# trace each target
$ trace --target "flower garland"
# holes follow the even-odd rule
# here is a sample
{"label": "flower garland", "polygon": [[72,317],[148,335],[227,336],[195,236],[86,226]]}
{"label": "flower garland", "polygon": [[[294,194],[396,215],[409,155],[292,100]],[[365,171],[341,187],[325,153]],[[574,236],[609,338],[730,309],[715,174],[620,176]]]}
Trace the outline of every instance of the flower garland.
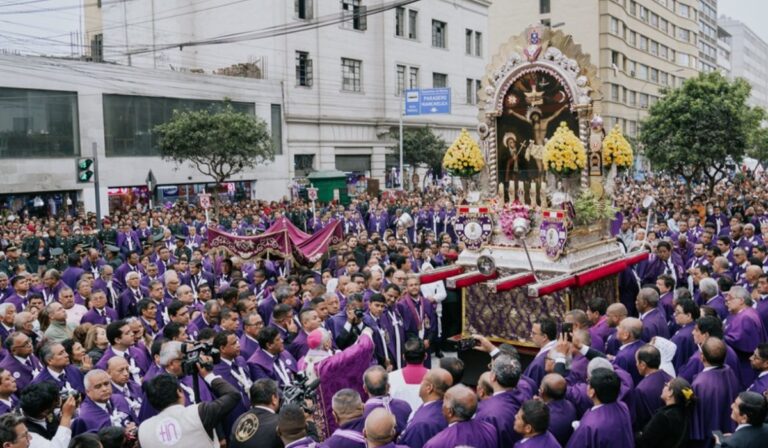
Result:
{"label": "flower garland", "polygon": [[533,215],[530,207],[517,201],[506,204],[498,212],[499,223],[504,235],[510,239],[516,239],[516,236],[514,232],[514,220],[518,218],[523,218],[533,222]]}
{"label": "flower garland", "polygon": [[460,134],[446,152],[443,161],[443,166],[451,175],[463,177],[468,177],[478,173],[485,167],[485,162],[479,146],[472,138],[466,129],[462,129]]}
{"label": "flower garland", "polygon": [[579,138],[571,131],[566,122],[562,121],[555,133],[545,145],[545,150],[543,159],[546,169],[556,175],[562,175],[567,176],[580,171],[586,165],[586,152],[583,144]]}
{"label": "flower garland", "polygon": [[615,163],[617,168],[630,168],[633,164],[633,151],[631,146],[622,133],[618,124],[617,124],[608,135],[603,142],[602,147],[603,164],[608,167]]}

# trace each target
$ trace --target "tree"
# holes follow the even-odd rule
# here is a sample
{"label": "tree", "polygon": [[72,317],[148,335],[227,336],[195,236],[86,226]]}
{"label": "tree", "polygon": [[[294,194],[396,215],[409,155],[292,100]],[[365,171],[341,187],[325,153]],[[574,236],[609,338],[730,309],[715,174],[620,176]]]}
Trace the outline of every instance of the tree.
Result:
{"label": "tree", "polygon": [[640,138],[648,158],[656,167],[673,175],[682,176],[690,186],[692,181],[701,180],[706,181],[711,193],[717,183],[726,177],[728,164],[739,163],[745,154],[753,131],[758,126],[761,110],[749,107],[746,102],[750,92],[750,84],[740,79],[731,82],[716,71],[686,80],[680,88],[671,90],[662,90],[663,97],[650,108],[649,117],[643,122]]}
{"label": "tree", "polygon": [[749,149],[746,154],[758,161],[759,165],[765,167],[768,162],[768,128],[762,127],[758,127],[753,133]]}
{"label": "tree", "polygon": [[[441,172],[441,165],[444,153],[448,145],[441,137],[435,134],[431,128],[425,126],[423,127],[405,127],[403,135],[403,163],[414,167],[426,165],[436,174]],[[390,130],[390,136],[395,142],[399,142],[399,127],[392,127]],[[392,147],[396,155],[399,154],[399,144]]]}
{"label": "tree", "polygon": [[[224,181],[245,170],[274,159],[274,147],[265,122],[257,117],[236,111],[228,102],[220,111],[203,110],[195,111],[175,111],[171,120],[154,128],[159,138],[158,143],[162,158],[179,164],[188,163],[203,174],[212,178],[216,184],[216,192]],[[214,194],[214,200],[218,213],[218,194]]]}

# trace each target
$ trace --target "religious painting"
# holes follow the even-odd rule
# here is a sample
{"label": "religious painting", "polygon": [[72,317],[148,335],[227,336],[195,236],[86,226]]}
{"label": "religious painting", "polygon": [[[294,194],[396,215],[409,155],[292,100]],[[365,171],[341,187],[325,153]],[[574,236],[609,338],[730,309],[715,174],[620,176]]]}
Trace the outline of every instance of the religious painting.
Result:
{"label": "religious painting", "polygon": [[525,72],[514,81],[504,96],[502,113],[497,118],[497,146],[498,173],[497,182],[508,186],[510,181],[539,182],[544,178],[543,160],[544,146],[549,137],[553,135],[560,122],[565,121],[578,136],[578,118],[571,110],[572,99],[567,90],[554,72],[541,67],[539,69]]}

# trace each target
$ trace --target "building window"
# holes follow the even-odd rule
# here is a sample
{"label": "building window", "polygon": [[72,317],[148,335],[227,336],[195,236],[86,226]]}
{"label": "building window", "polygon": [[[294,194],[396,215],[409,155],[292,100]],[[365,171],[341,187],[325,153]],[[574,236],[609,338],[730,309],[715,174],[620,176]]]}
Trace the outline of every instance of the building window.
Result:
{"label": "building window", "polygon": [[648,104],[649,98],[648,94],[641,93],[639,96],[639,106],[642,108],[648,108]]}
{"label": "building window", "polygon": [[617,66],[619,66],[619,53],[616,51],[611,51],[611,63]]}
{"label": "building window", "polygon": [[410,67],[409,69],[409,73],[408,88],[413,89],[417,89],[419,86],[419,68],[417,67]]}
{"label": "building window", "polygon": [[648,78],[648,66],[643,64],[638,64],[638,78],[645,80],[649,79]]}
{"label": "building window", "polygon": [[279,104],[271,104],[271,135],[276,156],[283,154],[282,135],[282,106]]}
{"label": "building window", "polygon": [[677,31],[677,35],[680,40],[687,42],[690,40],[690,31],[684,28],[678,26]]}
{"label": "building window", "polygon": [[405,79],[407,66],[397,64],[396,67],[396,80],[395,95],[401,95],[405,89]]}
{"label": "building window", "polygon": [[95,34],[91,42],[91,58],[92,62],[103,62],[103,57],[104,53],[103,48],[103,34],[99,33],[100,34]]}
{"label": "building window", "polygon": [[361,92],[362,90],[361,77],[362,65],[362,61],[348,58],[341,58],[342,70],[342,91]]}
{"label": "building window", "polygon": [[438,48],[446,48],[446,40],[447,24],[444,22],[436,20],[432,20],[432,46]]}
{"label": "building window", "polygon": [[539,0],[539,6],[540,14],[547,14],[551,12],[551,9],[550,0]]}
{"label": "building window", "polygon": [[640,41],[639,47],[641,50],[646,51],[648,50],[648,38],[644,36],[640,36],[640,38],[639,43]]}
{"label": "building window", "polygon": [[615,35],[619,35],[619,22],[616,18],[612,17],[610,19],[610,32]]}
{"label": "building window", "polygon": [[636,104],[636,92],[634,91],[630,91],[629,94],[629,105],[631,106],[635,106]]}
{"label": "building window", "polygon": [[296,18],[304,20],[308,20],[313,18],[313,0],[294,0],[294,10]]}
{"label": "building window", "polygon": [[630,31],[629,38],[629,44],[634,47],[635,45],[636,47],[636,40],[637,36],[636,32],[632,31]]}
{"label": "building window", "polygon": [[547,27],[551,27],[551,19],[547,19],[549,18],[545,19],[541,19],[540,22],[543,26]]}
{"label": "building window", "polygon": [[294,169],[296,177],[305,177],[314,171],[314,154],[294,154]]}
{"label": "building window", "polygon": [[656,27],[658,27],[659,21],[659,16],[653,13],[650,13],[650,22],[651,26]]}
{"label": "building window", "polygon": [[637,135],[637,122],[633,120],[629,120],[629,128],[628,132],[629,136],[634,137]]}
{"label": "building window", "polygon": [[80,153],[79,140],[78,100],[76,92],[33,90],[5,88],[0,88],[0,158],[25,158],[70,157]]}
{"label": "building window", "polygon": [[689,18],[690,16],[690,10],[689,6],[682,3],[678,3],[678,13],[683,17]]}
{"label": "building window", "polygon": [[[122,95],[103,95],[105,150],[107,157],[132,156],[160,156],[157,137],[153,130],[156,125],[168,122],[171,118],[174,110],[186,111],[207,110],[217,111],[223,107],[224,103],[219,101],[196,100],[156,97],[149,97]],[[255,108],[253,103],[231,102],[232,107],[238,112],[255,115]],[[0,103],[0,111],[5,110]]]}
{"label": "building window", "polygon": [[447,78],[448,78],[447,74],[438,73],[434,72],[433,75],[433,88],[443,88],[447,87],[448,81],[447,83]]}
{"label": "building window", "polygon": [[678,52],[677,55],[677,64],[685,66],[689,66],[690,60],[689,55],[685,53]]}
{"label": "building window", "polygon": [[478,100],[477,95],[480,89],[481,81],[479,80],[474,80],[470,78],[466,78],[466,92],[467,104],[472,105],[476,105]]}
{"label": "building window", "polygon": [[660,72],[660,83],[665,86],[666,86],[669,84],[668,75],[669,77],[668,73],[664,72]]}
{"label": "building window", "polygon": [[296,85],[300,86],[311,87],[313,82],[313,68],[312,61],[309,57],[309,53],[302,51],[296,51]]}
{"label": "building window", "polygon": [[342,13],[345,20],[343,23],[345,27],[350,27],[356,30],[363,31],[367,30],[366,7],[361,5],[362,0],[341,0],[342,8]]}
{"label": "building window", "polygon": [[472,55],[473,45],[473,30],[467,29],[465,31],[465,54],[468,55]]}
{"label": "building window", "polygon": [[650,46],[650,53],[653,55],[658,55],[659,51],[659,43],[654,41],[651,41]]}
{"label": "building window", "polygon": [[653,83],[654,82],[658,83],[659,79],[659,72],[657,69],[653,68],[651,68],[650,73],[650,79]]}
{"label": "building window", "polygon": [[483,53],[482,49],[483,37],[482,33],[477,31],[475,31],[475,56],[482,57]]}
{"label": "building window", "polygon": [[611,99],[614,101],[619,101],[619,86],[615,84],[612,84],[611,87]]}
{"label": "building window", "polygon": [[409,14],[408,16],[409,22],[408,39],[417,39],[418,17],[418,11],[413,10],[409,10]]}
{"label": "building window", "polygon": [[405,37],[405,8],[401,7],[397,7],[395,13],[395,32],[396,36]]}

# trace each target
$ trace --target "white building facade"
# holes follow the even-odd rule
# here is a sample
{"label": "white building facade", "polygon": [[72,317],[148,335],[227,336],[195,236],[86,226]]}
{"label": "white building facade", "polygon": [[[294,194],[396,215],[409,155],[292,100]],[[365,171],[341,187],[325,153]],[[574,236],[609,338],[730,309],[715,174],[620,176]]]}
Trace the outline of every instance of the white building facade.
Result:
{"label": "white building facade", "polygon": [[[265,121],[271,132],[277,153],[274,162],[236,174],[227,186],[231,195],[238,194],[245,198],[281,199],[289,183],[282,173],[288,171],[282,115],[282,84],[275,81],[177,73],[166,71],[24,56],[0,56],[0,150],[2,185],[0,189],[0,207],[15,212],[26,206],[63,207],[65,201],[82,201],[87,211],[95,211],[97,193],[103,216],[113,206],[133,205],[149,198],[144,182],[152,169],[158,187],[154,199],[161,202],[182,199],[193,201],[212,180],[191,167],[162,161],[151,129],[157,124],[166,121],[174,109],[199,108],[221,105],[222,98],[229,98],[237,109],[255,115]],[[98,193],[94,182],[78,183],[76,163],[82,157],[95,159],[99,183]]]}
{"label": "white building facade", "polygon": [[752,87],[751,95],[749,101],[750,105],[768,109],[768,44],[764,41],[748,27],[740,21],[726,17],[720,17],[718,24],[730,35],[731,57],[731,77],[736,78],[744,78]]}
{"label": "white building facade", "polygon": [[[405,126],[430,126],[450,143],[463,128],[475,129],[476,123],[476,93],[489,51],[487,43],[488,0],[423,0],[418,2],[353,0],[254,0],[240,2],[218,0],[191,5],[185,0],[136,0],[106,4],[101,8],[89,7],[85,10],[89,36],[100,41],[104,60],[126,65],[211,73],[239,64],[251,76],[282,83],[286,141],[285,154],[289,161],[286,178],[305,175],[310,169],[353,171],[383,180],[387,170],[396,165],[395,144],[387,132],[398,123],[402,106],[402,90],[409,88],[451,87],[452,91],[452,114],[408,117]],[[228,43],[214,45],[214,40]]]}

